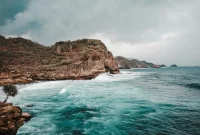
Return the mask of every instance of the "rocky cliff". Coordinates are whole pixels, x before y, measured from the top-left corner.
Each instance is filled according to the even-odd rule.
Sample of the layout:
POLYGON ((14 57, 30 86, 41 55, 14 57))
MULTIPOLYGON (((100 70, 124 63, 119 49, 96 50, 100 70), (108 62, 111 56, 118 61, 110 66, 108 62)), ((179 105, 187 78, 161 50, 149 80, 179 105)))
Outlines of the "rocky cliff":
POLYGON ((85 39, 74 41, 65 41, 58 42, 53 45, 49 47, 45 46, 27 39, 19 38, 6 38, 0 35, 0 85, 8 84, 25 83, 41 80, 52 80, 75 79, 91 79, 104 72, 109 72, 113 74, 120 73, 116 62, 111 52, 109 52, 104 44, 99 40, 89 39, 85 39))
POLYGON ((20 107, 14 106, 10 103, 2 104, 4 103, 0 102, 0 135, 16 135, 16 134, 18 130, 24 123, 25 122, 26 122, 31 119, 32 116, 30 114, 26 113, 22 113, 22 111, 20 107))
POLYGON ((123 69, 138 68, 156 68, 165 67, 165 65, 156 65, 152 63, 144 61, 140 61, 136 59, 128 59, 124 57, 120 56, 116 56, 118 57, 115 57, 115 59, 119 67, 119 68, 123 69))

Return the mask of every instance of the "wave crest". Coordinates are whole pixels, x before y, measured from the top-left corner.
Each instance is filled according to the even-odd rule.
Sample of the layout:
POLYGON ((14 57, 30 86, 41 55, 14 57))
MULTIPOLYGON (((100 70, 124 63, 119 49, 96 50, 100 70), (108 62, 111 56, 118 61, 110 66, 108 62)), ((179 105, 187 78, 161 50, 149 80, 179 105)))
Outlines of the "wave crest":
POLYGON ((92 80, 101 81, 117 81, 130 80, 140 77, 144 74, 140 72, 135 72, 121 71, 120 74, 114 74, 114 75, 107 73, 103 73, 98 76, 94 79, 92 80))

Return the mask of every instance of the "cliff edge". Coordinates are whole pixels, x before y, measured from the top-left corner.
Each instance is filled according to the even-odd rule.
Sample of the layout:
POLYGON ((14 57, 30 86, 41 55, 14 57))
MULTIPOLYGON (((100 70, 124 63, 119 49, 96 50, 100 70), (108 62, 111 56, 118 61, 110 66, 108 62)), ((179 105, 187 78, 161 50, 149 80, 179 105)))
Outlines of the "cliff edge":
POLYGON ((90 79, 94 78, 101 73, 105 72, 109 72, 112 74, 119 73, 118 66, 111 52, 107 50, 106 46, 99 40, 91 39, 85 39, 74 41, 65 41, 58 42, 53 45, 49 47, 40 44, 26 39, 20 38, 6 38, 0 35, 0 85, 22 83, 27 83, 42 80, 53 80, 76 79, 90 79))

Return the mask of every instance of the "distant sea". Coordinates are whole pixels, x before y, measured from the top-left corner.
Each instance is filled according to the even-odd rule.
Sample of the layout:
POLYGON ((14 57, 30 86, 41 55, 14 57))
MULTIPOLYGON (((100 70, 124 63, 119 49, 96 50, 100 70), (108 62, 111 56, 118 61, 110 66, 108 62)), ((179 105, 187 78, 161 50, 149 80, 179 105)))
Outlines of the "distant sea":
MULTIPOLYGON (((8 99, 11 102, 22 107, 23 111, 31 113, 34 117, 19 129, 18 135, 200 135, 200 67, 181 67, 179 68, 142 69, 121 70, 121 74, 111 76, 111 75, 105 73, 92 80, 80 81, 70 81, 72 80, 62 81, 41 82, 24 85, 17 85, 20 91, 17 97, 8 99), (28 105, 35 105, 32 107, 25 107, 28 105)), ((0 92, 0 99, 3 100, 5 96, 0 92)))

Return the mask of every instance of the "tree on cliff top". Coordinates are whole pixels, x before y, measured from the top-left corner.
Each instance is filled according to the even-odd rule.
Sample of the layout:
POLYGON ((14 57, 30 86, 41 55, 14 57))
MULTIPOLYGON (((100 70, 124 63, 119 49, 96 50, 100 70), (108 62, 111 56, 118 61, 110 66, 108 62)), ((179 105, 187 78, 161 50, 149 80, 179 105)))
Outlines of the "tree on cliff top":
POLYGON ((10 96, 15 97, 18 93, 17 87, 13 85, 5 85, 3 88, 3 92, 7 95, 3 103, 6 103, 9 97, 10 96))

